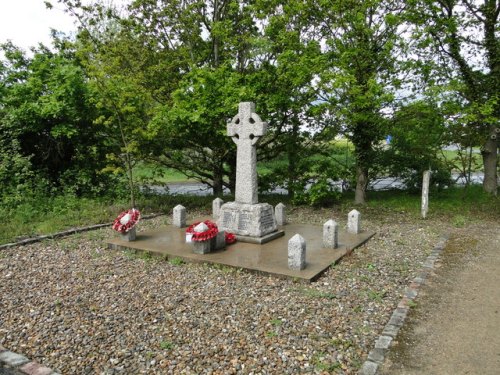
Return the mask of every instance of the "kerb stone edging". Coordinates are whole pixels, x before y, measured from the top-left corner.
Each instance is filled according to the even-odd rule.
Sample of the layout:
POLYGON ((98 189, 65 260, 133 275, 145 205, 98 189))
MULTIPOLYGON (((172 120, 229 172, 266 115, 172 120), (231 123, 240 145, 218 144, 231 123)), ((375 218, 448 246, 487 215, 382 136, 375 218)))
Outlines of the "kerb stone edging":
MULTIPOLYGON (((99 229, 108 226, 112 226, 114 222, 109 222, 111 223, 98 224, 84 227, 74 228, 68 230, 47 235, 44 235, 26 239, 17 242, 0 245, 0 251, 9 248, 13 247, 26 245, 34 243, 39 242, 46 239, 52 239, 65 237, 70 235, 84 232, 99 229)), ((145 220, 154 218, 159 216, 166 215, 163 213, 158 213, 145 216, 141 218, 145 220)))
POLYGON ((18 375, 60 375, 59 373, 55 372, 51 369, 36 362, 30 360, 24 356, 7 350, 7 349, 0 345, 0 369, 4 368, 8 369, 12 373, 18 375))
POLYGON ((374 348, 370 352, 358 375, 376 375, 380 366, 384 361, 387 353, 393 341, 396 337, 400 329, 403 325, 410 308, 410 301, 413 301, 418 295, 419 288, 424 284, 426 279, 434 268, 435 263, 445 247, 448 236, 443 236, 430 254, 425 260, 421 271, 419 275, 415 277, 406 289, 404 295, 378 339, 376 340, 374 348))

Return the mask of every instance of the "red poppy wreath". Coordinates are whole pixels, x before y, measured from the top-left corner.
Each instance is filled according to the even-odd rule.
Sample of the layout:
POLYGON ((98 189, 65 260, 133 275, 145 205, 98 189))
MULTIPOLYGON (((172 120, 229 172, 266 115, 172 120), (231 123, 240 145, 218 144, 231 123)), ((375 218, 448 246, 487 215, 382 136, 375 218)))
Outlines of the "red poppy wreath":
POLYGON ((132 208, 132 209, 122 212, 115 220, 112 227, 114 230, 123 234, 127 233, 129 231, 139 222, 140 218, 140 211, 136 209, 132 208))

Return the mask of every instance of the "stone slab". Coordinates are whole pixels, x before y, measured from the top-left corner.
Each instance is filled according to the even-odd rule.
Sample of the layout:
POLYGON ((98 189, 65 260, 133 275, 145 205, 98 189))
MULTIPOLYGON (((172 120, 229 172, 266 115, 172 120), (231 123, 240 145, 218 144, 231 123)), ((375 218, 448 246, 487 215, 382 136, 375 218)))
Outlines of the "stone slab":
MULTIPOLYGON (((185 229, 178 228, 171 225, 167 225, 160 229, 150 231, 138 232, 136 241, 130 242, 123 241, 116 237, 106 241, 111 249, 130 250, 141 252, 149 252, 157 256, 169 258, 178 257, 189 262, 202 262, 230 266, 282 277, 287 277, 307 281, 312 281, 319 277, 323 272, 345 255, 371 238, 375 232, 362 232, 356 235, 339 230, 339 247, 335 249, 327 249, 322 247, 322 226, 316 226, 308 224, 287 224, 285 234, 272 241, 262 244, 255 244, 238 241, 222 250, 211 252, 207 254, 193 254, 191 244, 185 242, 185 229), (306 268, 300 271, 288 269, 288 240, 297 232, 307 241, 306 268)), ((201 218, 192 221, 203 221, 209 218, 201 218)))

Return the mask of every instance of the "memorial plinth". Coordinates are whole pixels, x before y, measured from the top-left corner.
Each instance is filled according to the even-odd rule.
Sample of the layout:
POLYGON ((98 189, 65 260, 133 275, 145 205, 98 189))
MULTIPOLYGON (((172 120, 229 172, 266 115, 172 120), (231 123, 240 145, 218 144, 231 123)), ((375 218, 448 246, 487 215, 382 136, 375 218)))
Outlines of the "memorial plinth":
POLYGON ((279 231, 276 220, 273 207, 266 203, 258 203, 258 195, 256 157, 256 146, 261 137, 265 134, 267 123, 263 122, 255 112, 255 104, 250 102, 239 103, 239 109, 238 113, 227 126, 227 132, 237 146, 235 202, 226 203, 221 206, 217 223, 220 230, 224 230, 235 234, 238 240, 243 242, 264 243, 283 235, 284 231, 279 231))

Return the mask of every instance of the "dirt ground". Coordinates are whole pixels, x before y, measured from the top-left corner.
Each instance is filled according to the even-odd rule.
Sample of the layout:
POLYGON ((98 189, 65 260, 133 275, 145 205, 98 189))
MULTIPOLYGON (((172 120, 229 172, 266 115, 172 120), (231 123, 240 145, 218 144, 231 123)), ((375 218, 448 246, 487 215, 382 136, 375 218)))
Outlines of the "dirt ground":
POLYGON ((500 223, 482 223, 458 230, 452 234, 433 275, 428 279, 396 340, 379 372, 385 375, 418 374, 435 375, 449 375, 474 374, 486 375, 500 374, 500 223))

